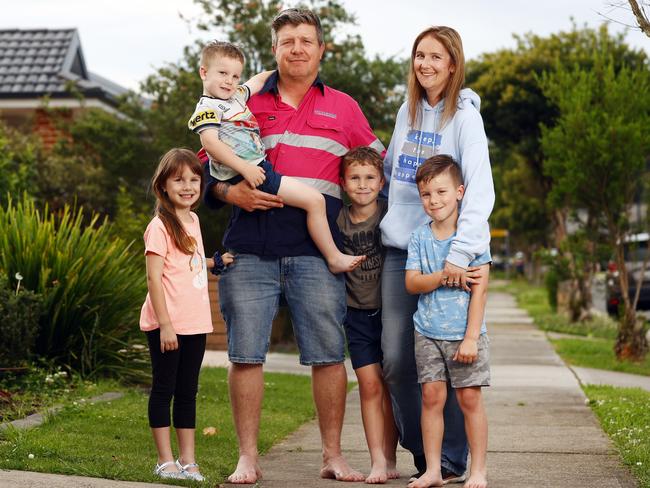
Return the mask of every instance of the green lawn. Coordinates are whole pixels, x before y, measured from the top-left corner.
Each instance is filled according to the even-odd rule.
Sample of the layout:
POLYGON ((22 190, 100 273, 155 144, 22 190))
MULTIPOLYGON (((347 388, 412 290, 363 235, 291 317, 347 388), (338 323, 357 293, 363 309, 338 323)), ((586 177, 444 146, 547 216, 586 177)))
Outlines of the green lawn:
POLYGON ((69 379, 68 373, 58 370, 50 371, 36 367, 31 367, 28 373, 15 374, 7 373, 0 377, 0 422, 9 422, 20 419, 37 412, 43 412, 48 408, 58 404, 71 403, 82 398, 89 398, 98 396, 109 391, 115 391, 120 388, 115 380, 104 380, 97 382, 84 381, 76 377, 69 379))
POLYGON ((613 319, 607 316, 597 316, 586 322, 572 323, 565 317, 554 312, 549 304, 547 292, 544 287, 531 285, 525 281, 517 280, 510 283, 500 289, 515 296, 518 304, 521 308, 527 311, 541 330, 550 331, 581 336, 615 339, 617 334, 617 324, 613 319))
MULTIPOLYGON (((85 401, 77 401, 66 406, 62 411, 40 427, 25 431, 10 429, 0 434, 0 469, 14 469, 69 474, 135 481, 158 481, 151 473, 156 461, 156 455, 147 422, 147 394, 130 389, 122 399, 92 405, 85 401)), ((220 482, 231 472, 237 462, 237 444, 232 421, 226 381, 226 370, 218 367, 202 370, 197 406, 197 459, 210 483, 220 482), (213 436, 202 436, 202 429, 209 426, 215 427, 218 433, 213 436)), ((266 452, 269 448, 315 415, 309 377, 283 374, 265 374, 266 392, 264 399, 259 446, 261 452, 266 452)), ((190 485, 188 481, 171 483, 190 485)))
POLYGON ((635 363, 617 360, 614 353, 614 341, 609 339, 591 338, 593 339, 581 338, 564 338, 560 339, 550 339, 559 355, 567 362, 572 365, 627 373, 631 373, 650 376, 650 355, 647 356, 643 362, 635 363))
POLYGON ((599 419, 602 427, 607 433, 619 450, 623 462, 627 465, 638 479, 640 488, 650 488, 650 393, 639 389, 621 388, 588 385, 583 387, 592 407, 599 419))
POLYGON ((521 281, 513 281, 501 289, 516 296, 518 305, 529 312, 538 328, 546 331, 574 335, 574 338, 550 339, 559 355, 570 364, 578 366, 645 375, 650 375, 650 354, 642 363, 620 362, 616 359, 613 351, 614 343, 617 333, 617 323, 608 316, 598 316, 588 321, 572 323, 565 317, 554 312, 550 307, 546 290, 540 286, 534 286, 521 281))

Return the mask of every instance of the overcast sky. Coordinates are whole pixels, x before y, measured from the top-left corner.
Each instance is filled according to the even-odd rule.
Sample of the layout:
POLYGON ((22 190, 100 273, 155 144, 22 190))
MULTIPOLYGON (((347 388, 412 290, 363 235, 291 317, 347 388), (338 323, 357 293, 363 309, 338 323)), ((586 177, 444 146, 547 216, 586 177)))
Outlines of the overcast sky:
MULTIPOLYGON (((180 18, 179 13, 191 18, 200 11, 190 0, 1 0, 0 28, 78 28, 88 69, 127 87, 136 89, 139 82, 155 68, 180 59, 183 47, 199 36, 180 18)), ((342 0, 348 9, 357 16, 358 25, 355 29, 360 34, 369 53, 384 56, 407 56, 415 36, 428 25, 449 25, 461 32, 467 59, 504 47, 514 47, 513 33, 522 34, 528 32, 544 35, 571 28, 571 16, 580 25, 597 26, 605 20, 602 14, 631 24, 631 13, 619 9, 611 10, 608 0, 447 0, 342 0)), ((627 42, 650 53, 650 39, 638 31, 630 31, 627 35, 627 42)), ((613 31, 624 30, 623 26, 615 23, 609 28, 613 31)), ((289 7, 297 2, 289 1, 289 7)))

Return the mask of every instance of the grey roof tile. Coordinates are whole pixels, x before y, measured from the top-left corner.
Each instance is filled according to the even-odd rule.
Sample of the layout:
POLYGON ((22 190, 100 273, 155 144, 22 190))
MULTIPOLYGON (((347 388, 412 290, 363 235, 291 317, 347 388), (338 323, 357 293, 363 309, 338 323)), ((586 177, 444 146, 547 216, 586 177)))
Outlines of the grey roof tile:
POLYGON ((5 75, 0 78, 0 98, 4 94, 14 94, 21 93, 39 96, 49 92, 55 93, 64 91, 65 80, 69 78, 68 67, 64 66, 67 52, 80 49, 79 43, 75 39, 76 29, 60 29, 56 30, 38 29, 8 29, 0 31, 0 74, 5 75))
POLYGON ((0 98, 31 97, 37 98, 46 94, 63 95, 67 94, 67 83, 72 80, 78 81, 82 91, 91 90, 96 97, 99 92, 101 97, 114 104, 118 96, 127 90, 105 78, 88 72, 85 65, 79 39, 76 29, 0 29, 0 98))

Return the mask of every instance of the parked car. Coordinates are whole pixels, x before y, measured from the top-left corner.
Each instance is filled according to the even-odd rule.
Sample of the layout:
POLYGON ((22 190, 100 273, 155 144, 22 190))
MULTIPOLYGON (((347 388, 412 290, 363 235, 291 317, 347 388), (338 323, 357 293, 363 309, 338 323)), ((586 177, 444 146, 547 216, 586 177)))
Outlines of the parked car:
MULTIPOLYGON (((643 263, 648 251, 648 246, 650 239, 650 234, 646 233, 640 233, 628 236, 625 241, 624 247, 625 265, 628 272, 629 290, 630 299, 632 300, 636 291, 637 284, 643 268, 643 263)), ((607 310, 610 315, 618 315, 618 310, 619 306, 622 302, 619 280, 619 273, 616 261, 612 260, 608 264, 607 268, 606 291, 606 304, 607 310)), ((636 310, 650 310, 650 261, 646 268, 640 283, 641 288, 636 310)))

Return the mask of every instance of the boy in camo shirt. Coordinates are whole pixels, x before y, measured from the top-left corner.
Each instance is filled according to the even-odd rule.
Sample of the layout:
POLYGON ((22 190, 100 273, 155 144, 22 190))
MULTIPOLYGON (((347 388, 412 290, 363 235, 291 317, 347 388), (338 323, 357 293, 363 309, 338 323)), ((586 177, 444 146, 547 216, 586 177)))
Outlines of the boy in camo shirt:
POLYGON ((422 385, 422 431, 427 468, 424 474, 410 483, 409 488, 442 486, 441 453, 443 434, 443 412, 448 392, 448 381, 454 390, 464 416, 471 457, 470 476, 464 487, 483 488, 487 486, 486 458, 487 446, 487 421, 480 388, 489 385, 490 378, 488 341, 484 317, 490 261, 489 249, 470 263, 468 273, 471 292, 462 289, 458 283, 450 283, 443 274, 444 264, 457 229, 458 209, 464 193, 461 167, 449 155, 436 155, 426 160, 417 170, 416 181, 424 211, 433 220, 416 229, 411 236, 406 265, 405 285, 408 293, 419 294, 418 307, 414 315, 415 333, 415 355, 419 381, 422 385))

